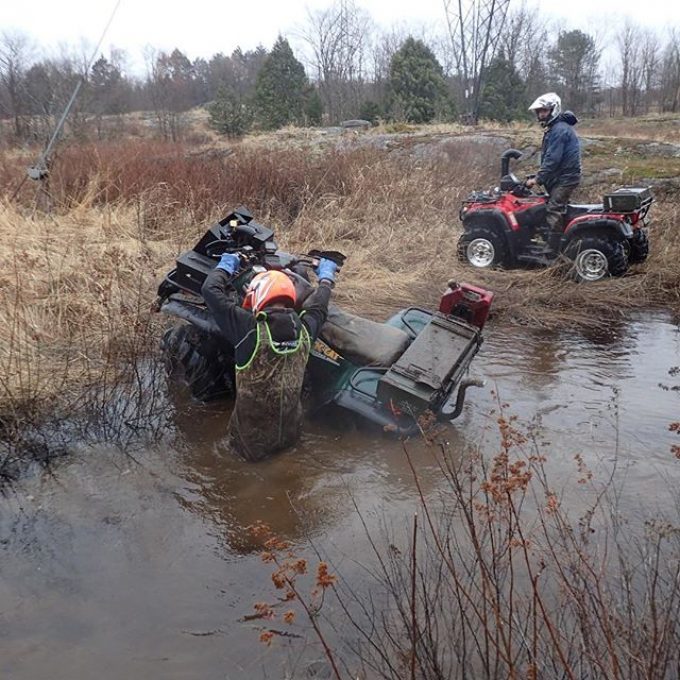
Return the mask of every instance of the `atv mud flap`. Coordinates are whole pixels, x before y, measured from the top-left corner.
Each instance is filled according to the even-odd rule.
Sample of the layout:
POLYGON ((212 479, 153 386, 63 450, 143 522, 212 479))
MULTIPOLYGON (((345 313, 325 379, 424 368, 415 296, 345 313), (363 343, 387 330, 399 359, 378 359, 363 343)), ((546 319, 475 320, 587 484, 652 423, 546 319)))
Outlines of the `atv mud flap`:
POLYGON ((483 339, 478 329, 454 317, 435 313, 402 355, 379 380, 377 388, 377 399, 394 410, 416 416, 428 410, 438 415, 464 377, 472 360, 478 351, 483 339))

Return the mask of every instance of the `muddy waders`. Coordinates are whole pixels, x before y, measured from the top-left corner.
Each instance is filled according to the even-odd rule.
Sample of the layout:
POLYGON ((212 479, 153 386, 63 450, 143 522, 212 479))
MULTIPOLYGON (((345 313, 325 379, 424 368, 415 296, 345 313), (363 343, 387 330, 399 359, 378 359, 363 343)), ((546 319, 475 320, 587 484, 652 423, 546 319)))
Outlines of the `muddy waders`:
POLYGON ((305 371, 311 347, 311 340, 306 327, 302 326, 297 340, 284 342, 274 342, 264 311, 257 316, 256 346, 246 365, 236 366, 236 401, 229 425, 229 442, 239 455, 250 462, 259 461, 278 451, 293 445, 299 437, 302 423, 301 394, 305 371))

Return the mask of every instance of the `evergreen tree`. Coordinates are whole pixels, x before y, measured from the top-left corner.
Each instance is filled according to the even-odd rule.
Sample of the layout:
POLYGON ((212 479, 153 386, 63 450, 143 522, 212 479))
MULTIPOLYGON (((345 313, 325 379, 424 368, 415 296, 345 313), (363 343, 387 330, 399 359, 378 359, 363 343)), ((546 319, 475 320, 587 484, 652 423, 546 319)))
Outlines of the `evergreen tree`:
POLYGON ((480 117, 503 122, 507 122, 526 117, 526 95, 524 83, 512 63, 502 53, 490 63, 485 76, 485 81, 480 104, 480 117))
POLYGON ((215 99, 208 107, 210 126, 218 132, 231 137, 238 137, 244 135, 249 129, 252 123, 252 112, 249 106, 237 96, 230 92, 222 86, 218 91, 215 99))
POLYGON ((367 100, 363 103, 359 113, 359 118, 368 121, 373 125, 377 125, 380 118, 384 117, 384 113, 380 105, 375 101, 371 100, 367 100))
POLYGON ((576 111, 591 112, 597 97, 598 85, 598 69, 600 54, 594 38, 578 29, 559 33, 556 45, 549 53, 551 68, 552 89, 561 94, 564 108, 570 108, 576 111))
POLYGON ((257 78, 255 93, 256 116, 260 124, 267 129, 276 129, 290 123, 302 123, 304 119, 306 96, 309 85, 303 66, 295 57, 287 40, 279 37, 263 64, 257 78))
POLYGON ((448 96, 442 67, 430 49, 420 40, 409 37, 393 55, 390 66, 390 85, 396 114, 413 123, 425 123, 430 121, 438 114, 452 114, 452 104, 448 96))
POLYGON ((323 112, 323 104, 318 91, 314 87, 309 86, 305 99, 305 110, 306 124, 310 126, 320 126, 322 122, 323 112))

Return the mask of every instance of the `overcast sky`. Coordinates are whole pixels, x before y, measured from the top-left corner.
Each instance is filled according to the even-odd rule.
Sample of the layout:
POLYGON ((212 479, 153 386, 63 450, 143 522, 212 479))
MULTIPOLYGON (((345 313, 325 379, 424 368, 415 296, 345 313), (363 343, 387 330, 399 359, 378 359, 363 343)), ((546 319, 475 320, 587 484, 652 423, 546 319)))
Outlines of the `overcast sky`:
MULTIPOLYGON (((236 46, 249 50, 260 44, 270 48, 279 33, 289 34, 305 23, 308 11, 328 7, 332 0, 120 0, 120 4, 103 42, 102 51, 107 55, 112 46, 125 49, 130 55, 135 71, 143 70, 145 45, 161 50, 181 49, 190 59, 209 57, 218 52, 229 54, 236 46)), ((91 51, 97 43, 118 0, 0 0, 0 32, 24 32, 45 52, 56 49, 60 43, 76 47, 85 41, 91 51)), ((540 15, 560 20, 565 28, 576 28, 600 34, 628 17, 639 25, 663 29, 670 27, 680 28, 680 2, 673 0, 555 0, 541 3, 529 0, 529 6, 540 7, 540 15)), ((444 27, 445 16, 443 0, 356 0, 356 4, 366 10, 377 24, 386 30, 394 26, 444 27)), ((511 8, 520 4, 519 0, 514 0, 511 8)))

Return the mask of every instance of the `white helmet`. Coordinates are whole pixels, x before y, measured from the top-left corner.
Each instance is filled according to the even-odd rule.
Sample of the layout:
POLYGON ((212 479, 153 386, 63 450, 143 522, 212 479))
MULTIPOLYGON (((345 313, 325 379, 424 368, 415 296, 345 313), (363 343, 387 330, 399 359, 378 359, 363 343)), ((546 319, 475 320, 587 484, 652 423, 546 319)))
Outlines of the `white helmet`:
POLYGON ((544 121, 540 121, 542 126, 547 126, 559 116, 561 112, 561 99, 555 92, 550 92, 540 96, 533 102, 529 108, 529 111, 536 111, 539 109, 549 109, 551 112, 549 117, 544 121))

